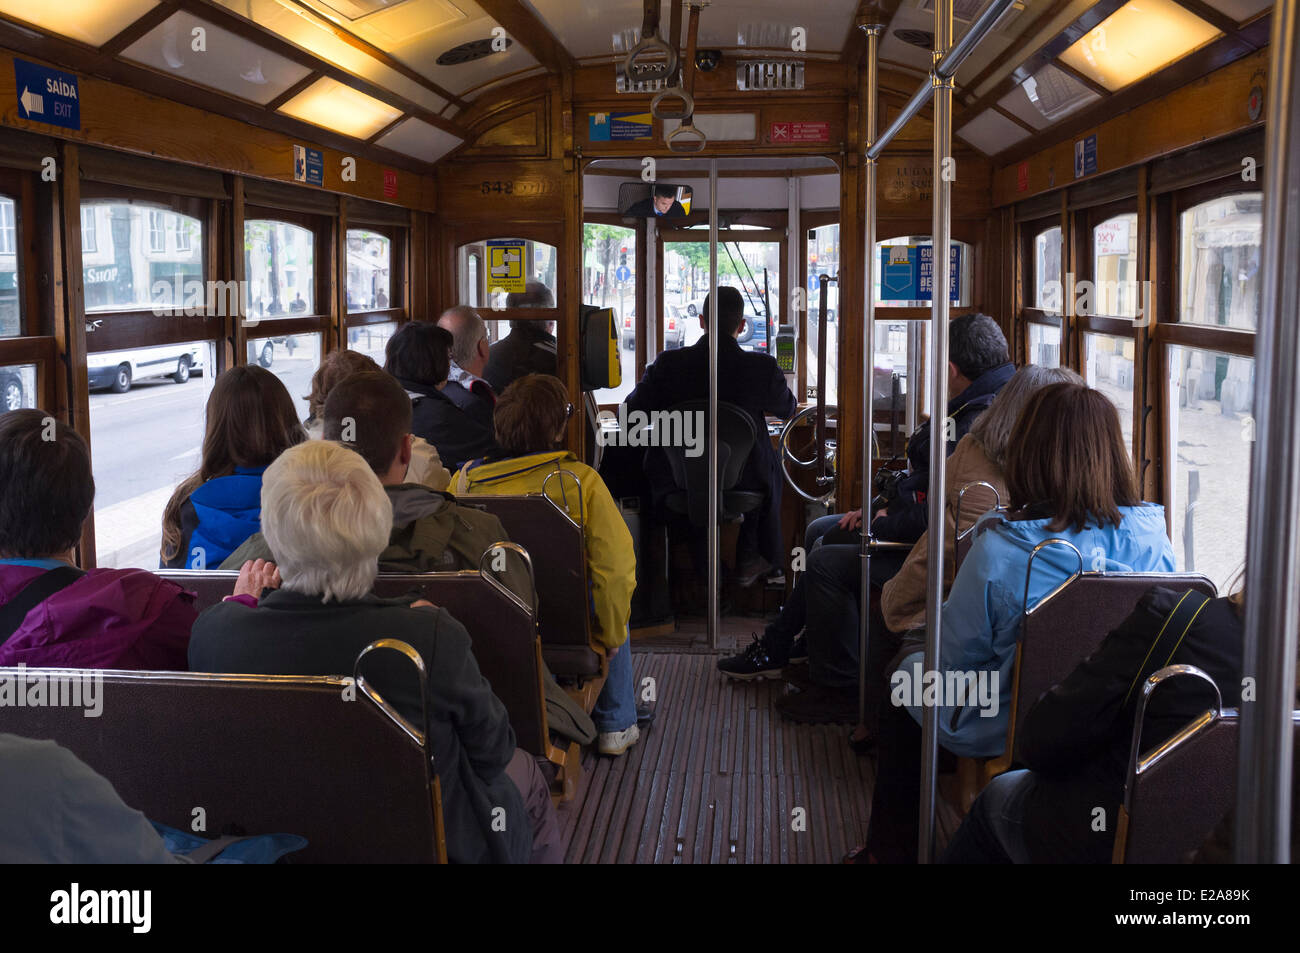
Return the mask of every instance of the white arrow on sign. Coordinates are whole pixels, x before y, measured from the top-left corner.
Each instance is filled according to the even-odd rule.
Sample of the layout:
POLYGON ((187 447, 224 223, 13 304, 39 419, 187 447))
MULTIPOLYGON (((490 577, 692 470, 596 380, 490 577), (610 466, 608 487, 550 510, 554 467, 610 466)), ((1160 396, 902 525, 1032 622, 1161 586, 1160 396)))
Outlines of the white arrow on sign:
POLYGON ((39 95, 31 93, 25 86, 20 97, 20 102, 25 110, 28 114, 43 113, 43 97, 39 95))

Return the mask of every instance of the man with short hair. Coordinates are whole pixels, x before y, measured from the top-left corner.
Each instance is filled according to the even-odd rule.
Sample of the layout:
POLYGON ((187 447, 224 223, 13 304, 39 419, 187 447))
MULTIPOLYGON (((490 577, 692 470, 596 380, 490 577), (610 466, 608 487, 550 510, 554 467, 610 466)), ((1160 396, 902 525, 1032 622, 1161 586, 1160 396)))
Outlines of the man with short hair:
MULTIPOLYGON (((557 343, 553 332, 554 322, 512 319, 510 323, 511 331, 505 338, 491 345, 489 358, 482 375, 497 393, 501 393, 514 381, 530 373, 538 373, 557 376, 557 343)), ((528 281, 524 292, 507 294, 506 308, 555 308, 554 298, 549 288, 541 281, 528 281)))
POLYGON ((436 324, 452 334, 451 360, 447 386, 443 393, 455 402, 461 400, 458 390, 470 395, 464 399, 482 401, 490 407, 495 404, 496 396, 489 382, 482 377, 490 356, 490 352, 485 323, 477 311, 466 305, 457 305, 444 311, 436 324))
MULTIPOLYGON (((458 505, 453 496, 405 480, 412 455, 412 406, 406 391, 392 375, 377 370, 358 372, 338 383, 329 393, 322 411, 324 439, 342 442, 360 454, 379 478, 393 508, 393 524, 388 547, 379 555, 379 570, 395 572, 432 572, 477 569, 483 552, 495 543, 510 539, 497 517, 482 511, 458 505)), ((260 532, 249 539, 223 563, 221 568, 237 568, 249 559, 272 559, 269 545, 260 532)), ((526 572, 513 558, 508 558, 502 581, 530 605, 535 597, 526 572)))
MULTIPOLYGON (((744 324, 744 300, 737 288, 718 288, 718 400, 734 404, 746 411, 754 423, 756 439, 737 486, 764 492, 764 502, 744 517, 738 540, 736 578, 741 586, 749 586, 783 562, 780 530, 781 474, 778 460, 767 433, 766 415, 787 419, 795 412, 796 402, 775 359, 769 355, 744 351, 736 340, 744 324)), ((710 297, 706 297, 699 319, 705 334, 692 346, 661 353, 626 400, 628 413, 638 410, 648 413, 667 410, 684 401, 708 397, 710 337, 707 333, 710 297)), ((655 448, 646 455, 646 469, 654 497, 660 497, 676 487, 665 456, 655 448)))
POLYGON ((686 215, 685 209, 677 199, 677 186, 658 184, 653 187, 650 196, 631 205, 625 214, 630 217, 682 218, 686 215))

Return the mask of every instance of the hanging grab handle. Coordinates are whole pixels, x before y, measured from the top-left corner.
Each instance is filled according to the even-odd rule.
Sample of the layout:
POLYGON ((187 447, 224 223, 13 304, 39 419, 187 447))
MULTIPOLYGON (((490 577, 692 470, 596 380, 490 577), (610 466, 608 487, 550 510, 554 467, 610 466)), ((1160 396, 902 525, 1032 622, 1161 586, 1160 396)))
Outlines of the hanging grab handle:
POLYGON ((666 79, 676 71, 678 64, 677 50, 658 36, 660 20, 660 0, 644 0, 644 13, 640 40, 624 60, 623 71, 629 83, 666 79), (659 55, 666 57, 663 61, 647 58, 659 55))
POLYGON ((691 5, 687 44, 683 69, 683 85, 681 89, 666 90, 658 95, 652 103, 652 112, 667 94, 678 96, 687 110, 683 116, 663 113, 655 113, 661 118, 682 118, 682 124, 665 138, 670 151, 677 153, 698 153, 703 151, 707 144, 707 136, 693 125, 695 64, 700 8, 696 3, 691 5))

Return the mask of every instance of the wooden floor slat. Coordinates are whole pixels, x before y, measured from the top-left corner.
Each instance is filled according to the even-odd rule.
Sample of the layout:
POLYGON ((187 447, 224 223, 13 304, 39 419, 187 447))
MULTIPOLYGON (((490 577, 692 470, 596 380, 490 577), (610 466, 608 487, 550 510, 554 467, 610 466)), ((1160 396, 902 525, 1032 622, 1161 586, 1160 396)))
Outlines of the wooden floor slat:
POLYGON ((576 797, 558 809, 569 863, 834 863, 865 834, 874 770, 872 761, 851 752, 845 726, 804 726, 784 721, 772 707, 784 686, 776 679, 737 683, 720 676, 715 667, 716 655, 692 651, 640 651, 633 655, 638 697, 649 678, 654 680, 657 720, 628 753, 612 760, 588 751, 576 797), (802 830, 794 827, 797 808, 802 808, 802 830))

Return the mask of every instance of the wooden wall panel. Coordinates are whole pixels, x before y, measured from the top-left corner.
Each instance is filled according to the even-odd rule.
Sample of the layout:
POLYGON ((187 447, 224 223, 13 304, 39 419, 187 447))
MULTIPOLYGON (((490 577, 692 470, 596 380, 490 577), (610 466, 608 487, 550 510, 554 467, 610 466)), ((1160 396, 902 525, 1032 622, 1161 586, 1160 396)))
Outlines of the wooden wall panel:
POLYGON ((559 222, 564 216, 566 173, 561 159, 478 161, 470 163, 450 163, 438 169, 437 181, 441 222, 465 223, 479 221, 508 222, 559 222), (501 191, 496 190, 496 183, 502 183, 501 191))
POLYGON ((345 153, 254 126, 89 76, 79 76, 81 130, 67 130, 19 118, 12 54, 0 50, 0 126, 29 130, 68 140, 250 176, 293 183, 293 144, 320 149, 324 157, 324 190, 430 210, 434 208, 433 177, 397 169, 397 196, 384 195, 384 165, 356 156, 356 182, 342 181, 342 163, 345 153))
POLYGON ((1252 85, 1267 85, 1258 74, 1268 69, 1268 50, 1261 50, 1167 95, 1129 111, 1075 137, 1053 144, 1023 161, 1027 168, 1027 189, 1018 190, 1019 162, 1000 167, 993 172, 993 204, 998 207, 1074 183, 1074 141, 1094 132, 1097 136, 1098 176, 1262 124, 1249 118, 1246 107, 1252 85))

